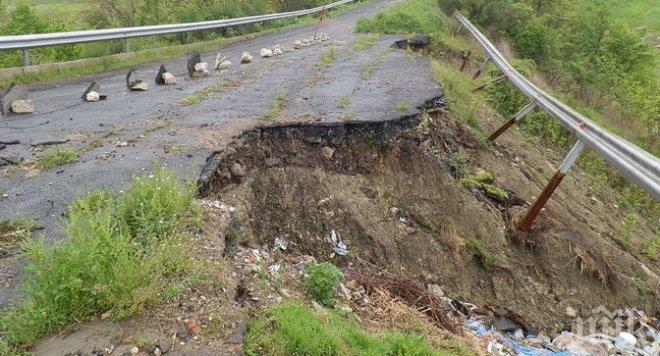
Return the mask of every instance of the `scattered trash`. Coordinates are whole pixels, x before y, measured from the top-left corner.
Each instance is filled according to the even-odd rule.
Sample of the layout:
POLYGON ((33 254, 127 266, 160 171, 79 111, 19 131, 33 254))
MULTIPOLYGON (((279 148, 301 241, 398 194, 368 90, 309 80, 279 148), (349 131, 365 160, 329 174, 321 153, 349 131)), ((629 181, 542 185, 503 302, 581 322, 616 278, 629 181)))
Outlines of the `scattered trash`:
POLYGON ((288 243, 287 242, 284 238, 280 237, 276 237, 274 243, 274 245, 273 250, 276 251, 278 250, 285 251, 287 250, 288 243))
POLYGON ((333 245, 332 249, 334 253, 335 253, 341 256, 346 256, 348 253, 347 247, 341 239, 341 237, 335 230, 331 230, 330 236, 330 240, 329 240, 333 245))

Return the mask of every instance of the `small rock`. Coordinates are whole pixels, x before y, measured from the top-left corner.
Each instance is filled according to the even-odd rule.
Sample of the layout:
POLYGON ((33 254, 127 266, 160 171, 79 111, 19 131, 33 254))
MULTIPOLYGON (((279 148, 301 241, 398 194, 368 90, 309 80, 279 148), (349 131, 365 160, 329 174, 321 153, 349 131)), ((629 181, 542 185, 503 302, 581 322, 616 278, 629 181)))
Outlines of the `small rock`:
POLYGON ((273 53, 274 52, 269 49, 265 48, 262 48, 260 51, 260 56, 263 58, 267 58, 272 57, 273 53))
POLYGON ((95 102, 100 100, 100 96, 98 92, 94 91, 91 91, 87 93, 85 97, 85 100, 89 102, 95 102))
POLYGON ((244 168, 240 163, 236 162, 234 163, 233 163, 230 169, 230 171, 233 177, 238 178, 242 178, 246 176, 246 173, 244 168))
POLYGON ((16 100, 11 102, 10 106, 10 110, 14 113, 19 114, 33 113, 35 110, 34 106, 31 100, 16 100))
POLYGON ((157 356, 161 356, 162 354, 162 352, 160 348, 158 347, 156 347, 153 352, 154 355, 157 356))
POLYGON ((577 311, 573 308, 569 306, 567 306, 565 311, 566 315, 573 318, 577 316, 577 311))
POLYGON ((282 49, 278 47, 279 48, 274 48, 272 52, 273 55, 280 55, 284 52, 283 51, 282 49))
POLYGON ((280 165, 282 160, 276 157, 270 157, 265 159, 264 163, 267 167, 271 167, 280 165))
POLYGON ((635 346, 637 342, 637 340, 635 336, 629 333, 625 332, 620 332, 617 336, 615 340, 615 346, 619 349, 623 351, 632 352, 635 350, 635 346))
POLYGON ((324 158, 328 160, 332 159, 335 150, 327 146, 326 146, 322 148, 321 153, 324 158))
POLYGON ((188 330, 186 325, 181 324, 175 334, 176 338, 180 339, 181 340, 186 340, 189 338, 190 334, 188 330))
POLYGON ((251 63, 253 59, 253 56, 248 53, 250 52, 243 52, 241 55, 241 63, 244 64, 251 63))
POLYGON ((162 76, 165 85, 173 85, 177 83, 177 81, 173 74, 169 73, 170 72, 166 72, 162 74, 162 76))
POLYGON ((300 40, 296 40, 294 43, 293 48, 296 49, 300 49, 302 46, 302 42, 300 40))
POLYGON ((149 86, 148 83, 140 81, 140 82, 135 83, 132 85, 131 85, 130 89, 134 91, 147 91, 149 90, 149 86))
POLYGON ((135 346, 130 350, 131 354, 135 355, 139 353, 140 351, 138 347, 136 346, 135 346))
POLYGON ((192 73, 192 77, 195 78, 199 78, 206 77, 210 75, 210 73, 208 69, 208 64, 205 62, 199 62, 201 63, 197 63, 194 65, 194 69, 192 73))
POLYGON ((215 69, 216 70, 218 71, 227 70, 229 69, 232 63, 232 62, 226 59, 226 56, 225 56, 221 58, 216 58, 215 69))

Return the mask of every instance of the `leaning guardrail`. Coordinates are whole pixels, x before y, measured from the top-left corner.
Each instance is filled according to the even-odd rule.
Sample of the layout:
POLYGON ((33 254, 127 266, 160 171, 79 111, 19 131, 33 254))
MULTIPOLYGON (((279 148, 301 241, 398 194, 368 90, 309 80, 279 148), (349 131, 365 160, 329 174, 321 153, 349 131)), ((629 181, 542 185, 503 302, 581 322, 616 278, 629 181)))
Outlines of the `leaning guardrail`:
POLYGON ((333 3, 313 8, 289 12, 252 16, 238 18, 189 23, 120 28, 56 33, 9 36, 0 37, 0 50, 4 51, 11 50, 23 50, 24 65, 29 65, 29 49, 41 47, 54 46, 112 40, 124 40, 124 52, 130 51, 128 39, 138 37, 161 35, 193 31, 215 29, 300 16, 308 15, 321 12, 355 1, 356 0, 342 0, 333 3))
POLYGON ((470 21, 457 11, 454 15, 459 22, 460 26, 468 31, 487 53, 488 57, 481 65, 474 77, 478 77, 490 60, 503 72, 503 76, 525 94, 531 101, 490 136, 489 140, 494 140, 514 124, 520 121, 527 114, 537 107, 544 110, 561 124, 565 128, 577 136, 578 140, 561 164, 559 169, 534 203, 525 217, 518 226, 518 230, 527 231, 563 178, 577 159, 582 150, 586 146, 594 150, 631 180, 635 182, 657 200, 660 200, 660 159, 630 142, 623 139, 599 127, 595 123, 542 90, 532 83, 511 66, 505 58, 496 48, 470 21))

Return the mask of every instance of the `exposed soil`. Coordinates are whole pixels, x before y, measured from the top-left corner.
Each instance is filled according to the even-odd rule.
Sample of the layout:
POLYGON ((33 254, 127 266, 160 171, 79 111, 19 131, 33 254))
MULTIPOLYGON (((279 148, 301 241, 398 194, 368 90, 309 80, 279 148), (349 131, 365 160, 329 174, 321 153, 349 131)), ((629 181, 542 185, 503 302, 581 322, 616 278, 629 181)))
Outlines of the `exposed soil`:
MULTIPOLYGON (((604 227, 592 215, 604 213, 598 209, 576 204, 568 211, 546 209, 529 235, 520 237, 511 233, 511 227, 526 210, 526 202, 509 189, 509 200, 499 201, 478 190, 462 188, 458 183, 459 177, 491 165, 484 163, 499 152, 490 152, 442 107, 434 104, 422 114, 405 116, 397 120, 384 122, 321 124, 298 124, 259 128, 242 134, 228 149, 210 156, 200 179, 202 193, 236 206, 235 223, 240 225, 239 246, 272 246, 276 237, 288 241, 293 252, 307 254, 347 267, 357 267, 409 276, 423 283, 437 283, 452 297, 482 306, 487 313, 506 316, 532 330, 560 331, 572 322, 566 307, 585 312, 599 305, 611 308, 637 306, 657 315, 660 307, 653 302, 659 293, 658 266, 654 262, 616 248, 599 234, 599 230, 608 228, 611 234, 621 233, 611 225, 604 227), (333 230, 349 248, 346 257, 334 253, 330 238, 333 230), (652 290, 651 295, 638 293, 640 281, 652 290), (459 164, 456 157, 467 157, 467 164, 459 164)), ((504 165, 496 172, 496 186, 528 171, 518 165, 504 165)))

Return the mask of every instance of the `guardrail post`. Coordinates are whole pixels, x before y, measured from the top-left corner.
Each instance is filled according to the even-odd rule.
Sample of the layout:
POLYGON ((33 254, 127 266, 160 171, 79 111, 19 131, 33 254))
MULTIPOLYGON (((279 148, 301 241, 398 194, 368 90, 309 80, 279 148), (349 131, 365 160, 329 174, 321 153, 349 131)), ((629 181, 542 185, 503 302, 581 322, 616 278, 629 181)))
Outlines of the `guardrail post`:
POLYGON ((478 69, 476 73, 474 75, 472 79, 476 79, 482 74, 482 70, 483 71, 490 60, 491 59, 490 56, 488 56, 478 69))
POLYGON ((129 40, 130 39, 126 38, 124 40, 123 46, 124 44, 123 49, 124 53, 126 53, 130 52, 130 45, 129 40))
POLYGON ((517 113, 510 118, 507 122, 489 136, 488 141, 494 141, 503 133, 516 123, 520 121, 523 117, 533 110, 537 105, 534 101, 531 101, 517 113))
POLYGON ((29 49, 23 49, 22 52, 22 57, 24 64, 24 66, 28 66, 32 63, 30 63, 29 49))
POLYGON ((473 88, 473 92, 476 92, 481 90, 487 87, 487 86, 494 85, 503 81, 507 78, 506 75, 502 75, 498 77, 489 82, 486 83, 474 89, 473 88))
POLYGON ((541 194, 536 200, 526 215, 518 226, 517 229, 522 232, 528 232, 534 221, 570 169, 577 159, 584 148, 584 144, 582 141, 578 140, 569 152, 560 166, 559 169, 551 179, 544 189, 541 194))
POLYGON ((469 49, 468 51, 464 51, 462 54, 462 63, 460 69, 461 72, 463 72, 467 66, 468 65, 471 53, 471 52, 469 49))

